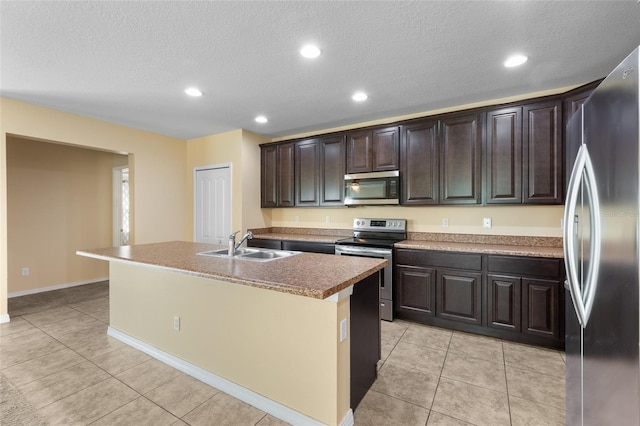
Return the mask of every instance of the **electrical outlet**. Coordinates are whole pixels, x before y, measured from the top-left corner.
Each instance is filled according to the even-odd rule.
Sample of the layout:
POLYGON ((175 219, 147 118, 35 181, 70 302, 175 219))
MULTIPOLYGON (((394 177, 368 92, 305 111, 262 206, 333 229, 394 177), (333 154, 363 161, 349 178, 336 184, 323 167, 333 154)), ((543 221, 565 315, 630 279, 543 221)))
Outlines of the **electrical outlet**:
POLYGON ((492 222, 491 218, 484 218, 483 221, 483 227, 487 228, 491 228, 492 226, 492 222))
POLYGON ((22 276, 28 276, 30 272, 28 267, 23 267, 21 272, 22 276))
POLYGON ((180 331, 180 317, 178 316, 174 316, 173 321, 173 327, 175 331, 180 331))
POLYGON ((343 342, 347 337, 347 321, 346 319, 342 319, 340 323, 340 342, 343 342))
POLYGON ((300 220, 300 218, 297 214, 295 217, 295 222, 299 222, 300 220))
POLYGON ((328 214, 325 218, 325 222, 328 223, 332 222, 331 221, 331 218, 328 214))
POLYGON ((447 218, 443 218, 442 221, 442 226, 444 227, 448 227, 449 225, 449 219, 447 218))

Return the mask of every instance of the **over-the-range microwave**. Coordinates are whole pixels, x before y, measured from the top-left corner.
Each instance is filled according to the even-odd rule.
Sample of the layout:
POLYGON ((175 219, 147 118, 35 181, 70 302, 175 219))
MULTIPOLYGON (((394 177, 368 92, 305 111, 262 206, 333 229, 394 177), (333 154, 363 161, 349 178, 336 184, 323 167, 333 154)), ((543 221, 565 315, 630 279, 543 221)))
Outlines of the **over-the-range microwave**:
POLYGON ((395 171, 373 172, 353 174, 347 174, 344 179, 345 195, 345 205, 399 205, 400 183, 399 171, 395 171))

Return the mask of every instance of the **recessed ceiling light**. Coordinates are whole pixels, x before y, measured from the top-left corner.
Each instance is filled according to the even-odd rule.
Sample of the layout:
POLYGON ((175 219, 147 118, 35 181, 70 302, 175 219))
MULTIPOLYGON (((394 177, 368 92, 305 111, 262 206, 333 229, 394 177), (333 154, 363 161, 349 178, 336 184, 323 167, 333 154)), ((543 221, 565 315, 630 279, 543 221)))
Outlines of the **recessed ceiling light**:
POLYGON ((516 55, 510 56, 504 63, 505 68, 506 67, 515 67, 524 64, 528 59, 528 57, 523 55, 518 54, 516 55))
POLYGON ((309 44, 309 45, 304 46, 300 51, 300 53, 303 57, 308 58, 316 58, 321 55, 321 51, 317 46, 309 44))
POLYGON ((198 89, 194 87, 190 87, 185 90, 185 93, 190 96, 195 97, 199 97, 203 95, 203 92, 198 89))
POLYGON ((355 92, 357 93, 353 94, 352 99, 357 102, 361 102, 366 100, 368 97, 369 96, 365 93, 363 92, 355 92))
POLYGON ((268 120, 265 116, 261 115, 259 117, 258 115, 255 119, 256 122, 259 123, 263 124, 268 122, 268 120))

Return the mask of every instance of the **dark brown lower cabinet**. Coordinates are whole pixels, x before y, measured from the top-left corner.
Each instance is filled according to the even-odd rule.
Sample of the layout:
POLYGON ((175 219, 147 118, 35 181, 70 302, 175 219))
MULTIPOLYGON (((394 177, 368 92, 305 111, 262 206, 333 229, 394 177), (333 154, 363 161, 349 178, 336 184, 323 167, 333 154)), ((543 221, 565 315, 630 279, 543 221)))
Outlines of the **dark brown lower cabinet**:
POLYGON ((522 282, 524 291, 522 300, 523 314, 523 332, 533 335, 558 339, 560 338, 560 311, 557 307, 559 303, 559 296, 561 292, 561 287, 557 281, 539 279, 523 278, 522 282))
POLYGON ((452 270, 440 269, 437 273, 437 316, 441 318, 454 320, 472 324, 481 324, 481 287, 482 277, 481 273, 466 272, 457 270, 452 270))
POLYGON ((436 303, 435 296, 436 292, 435 287, 435 269, 430 268, 398 266, 397 271, 397 275, 402 287, 402 291, 398 292, 400 298, 398 301, 399 309, 416 312, 423 315, 434 316, 436 311, 435 307, 436 303))
POLYGON ((247 242, 247 247, 256 247, 281 250, 287 250, 309 252, 330 254, 334 254, 336 244, 325 242, 290 240, 286 240, 266 238, 253 238, 247 242))
POLYGON ((521 278, 512 276, 487 274, 487 326, 498 329, 521 332, 521 278))
POLYGON ((394 317, 451 329, 486 335, 514 341, 560 349, 564 349, 564 293, 563 288, 564 268, 562 259, 539 258, 518 256, 486 255, 472 253, 448 252, 408 249, 396 249, 395 262, 396 280, 394 284, 394 317))
POLYGON ((381 325, 379 315, 379 292, 380 272, 377 272, 355 284, 350 300, 350 364, 351 394, 350 399, 351 407, 354 411, 377 377, 377 363, 381 357, 381 325))

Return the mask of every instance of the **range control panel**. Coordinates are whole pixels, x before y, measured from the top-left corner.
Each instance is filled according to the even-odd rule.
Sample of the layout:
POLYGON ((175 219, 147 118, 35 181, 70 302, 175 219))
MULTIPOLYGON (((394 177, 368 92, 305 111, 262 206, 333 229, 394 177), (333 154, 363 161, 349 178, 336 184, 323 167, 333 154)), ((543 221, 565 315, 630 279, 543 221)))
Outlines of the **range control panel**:
POLYGON ((383 219, 361 218, 355 218, 353 224, 353 231, 367 231, 390 232, 406 232, 406 219, 383 219))

